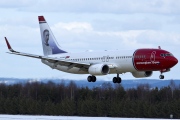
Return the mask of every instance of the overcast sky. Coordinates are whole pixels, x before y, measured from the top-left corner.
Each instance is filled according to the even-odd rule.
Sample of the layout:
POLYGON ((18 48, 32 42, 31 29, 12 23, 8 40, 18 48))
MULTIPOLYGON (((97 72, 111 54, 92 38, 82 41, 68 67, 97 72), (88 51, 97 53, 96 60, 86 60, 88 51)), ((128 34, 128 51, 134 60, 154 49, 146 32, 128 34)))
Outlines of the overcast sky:
MULTIPOLYGON (((61 47, 70 52, 80 52, 88 50, 104 50, 127 49, 150 48, 157 48, 158 46, 173 53, 179 60, 180 56, 180 0, 1 0, 0 3, 0 58, 0 77, 29 78, 53 78, 76 79, 86 79, 87 75, 68 74, 57 70, 53 70, 49 67, 41 63, 39 59, 30 58, 12 55, 5 53, 8 51, 5 43, 4 38, 6 36, 14 49, 18 51, 42 55, 41 39, 38 20, 38 16, 43 15, 51 28, 57 40, 61 47)), ((166 79, 179 79, 180 65, 178 64, 169 72, 164 74, 166 79)), ((130 73, 121 75, 122 79, 134 79, 130 73)), ((97 77, 98 79, 111 80, 115 74, 113 75, 109 75, 102 77, 97 77)), ((151 78, 159 78, 159 72, 154 72, 151 78)))

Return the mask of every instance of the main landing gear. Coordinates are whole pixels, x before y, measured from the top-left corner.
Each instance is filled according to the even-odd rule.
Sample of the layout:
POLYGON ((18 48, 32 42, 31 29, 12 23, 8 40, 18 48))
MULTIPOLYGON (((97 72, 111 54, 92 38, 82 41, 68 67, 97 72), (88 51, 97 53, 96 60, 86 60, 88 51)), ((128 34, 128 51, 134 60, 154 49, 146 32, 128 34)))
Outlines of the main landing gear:
POLYGON ((121 83, 122 80, 121 79, 119 76, 119 74, 116 75, 118 76, 113 78, 113 83, 121 83))
POLYGON ((88 76, 87 80, 89 81, 87 82, 96 82, 96 76, 88 76))
MULTIPOLYGON (((114 82, 112 83, 121 83, 122 80, 121 79, 119 76, 119 75, 118 73, 116 78, 115 76, 112 81, 114 82)), ((90 82, 96 82, 96 76, 92 76, 94 75, 90 76, 92 75, 88 76, 87 78, 87 81, 90 82)))

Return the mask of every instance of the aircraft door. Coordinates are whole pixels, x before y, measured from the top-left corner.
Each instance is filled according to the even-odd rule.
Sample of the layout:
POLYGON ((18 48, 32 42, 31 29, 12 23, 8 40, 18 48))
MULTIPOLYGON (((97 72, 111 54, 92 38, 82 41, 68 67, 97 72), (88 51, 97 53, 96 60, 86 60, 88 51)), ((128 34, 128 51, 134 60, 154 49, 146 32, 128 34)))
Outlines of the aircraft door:
POLYGON ((109 56, 106 56, 106 62, 109 62, 109 56))
POLYGON ((109 56, 103 56, 102 58, 102 62, 109 62, 109 56))

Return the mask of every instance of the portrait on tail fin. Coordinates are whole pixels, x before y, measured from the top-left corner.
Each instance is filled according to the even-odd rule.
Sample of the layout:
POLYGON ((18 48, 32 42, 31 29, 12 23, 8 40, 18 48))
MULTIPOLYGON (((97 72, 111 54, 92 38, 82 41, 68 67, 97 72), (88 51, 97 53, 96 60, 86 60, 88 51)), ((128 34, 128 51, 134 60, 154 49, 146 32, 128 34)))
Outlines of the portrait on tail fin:
POLYGON ((49 41, 50 37, 49 30, 45 29, 43 32, 44 45, 45 49, 47 55, 51 55, 53 52, 51 47, 49 43, 50 39, 49 41))
POLYGON ((49 46, 49 42, 48 44, 49 40, 49 31, 48 30, 44 30, 43 34, 44 40, 45 45, 48 46, 49 46))
POLYGON ((67 52, 61 49, 56 40, 55 37, 54 37, 52 32, 48 24, 43 16, 39 16, 38 19, 39 17, 39 21, 41 36, 43 47, 44 56, 45 55, 50 55, 54 54, 67 53, 67 52))

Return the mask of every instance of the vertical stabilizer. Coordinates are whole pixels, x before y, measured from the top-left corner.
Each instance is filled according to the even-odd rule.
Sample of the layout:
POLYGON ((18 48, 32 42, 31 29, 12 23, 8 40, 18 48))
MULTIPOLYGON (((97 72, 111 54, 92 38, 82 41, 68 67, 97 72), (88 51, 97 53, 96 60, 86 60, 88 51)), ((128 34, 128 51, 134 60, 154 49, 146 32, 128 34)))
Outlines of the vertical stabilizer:
POLYGON ((50 55, 54 54, 67 53, 67 52, 61 49, 60 48, 60 47, 57 42, 51 30, 44 17, 42 16, 38 16, 40 28, 42 43, 44 55, 50 55))

